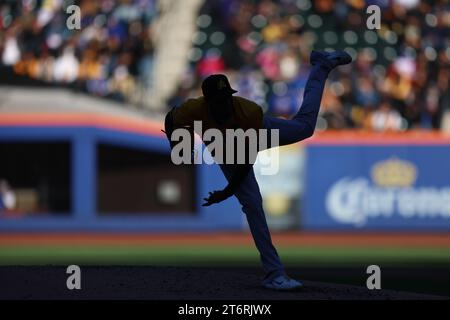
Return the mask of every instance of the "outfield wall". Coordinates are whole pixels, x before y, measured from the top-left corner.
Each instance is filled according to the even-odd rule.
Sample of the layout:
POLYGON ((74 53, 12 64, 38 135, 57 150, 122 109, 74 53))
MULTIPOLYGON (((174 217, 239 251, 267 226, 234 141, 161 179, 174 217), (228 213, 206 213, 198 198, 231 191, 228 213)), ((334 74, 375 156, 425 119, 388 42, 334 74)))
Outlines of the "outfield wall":
MULTIPOLYGON (((86 114, 74 114, 67 113, 54 115, 42 114, 3 114, 0 118, 0 142, 33 142, 64 141, 70 144, 71 205, 68 212, 14 212, 0 215, 0 231, 146 231, 191 230, 238 230, 243 228, 243 218, 236 200, 231 200, 219 206, 201 207, 201 199, 214 189, 218 189, 226 183, 217 165, 195 165, 195 193, 196 197, 194 214, 183 212, 143 212, 136 214, 124 212, 111 215, 99 213, 97 202, 97 180, 98 172, 97 163, 98 157, 97 146, 101 143, 132 149, 144 150, 169 155, 170 150, 164 135, 160 131, 162 125, 146 120, 126 119, 117 117, 86 114)), ((124 185, 124 191, 128 187, 124 185)))
MULTIPOLYGON (((264 199, 267 219, 271 228, 306 230, 450 230, 450 136, 438 133, 417 131, 397 134, 382 134, 358 132, 336 132, 316 133, 313 138, 301 143, 281 148, 279 173, 272 176, 257 176, 264 199)), ((137 214, 125 211, 108 214, 99 213, 99 152, 98 146, 103 144, 169 156, 169 148, 164 135, 160 132, 161 124, 156 122, 121 117, 76 113, 52 114, 11 114, 0 116, 0 143, 27 142, 62 142, 70 144, 70 205, 67 212, 16 212, 0 215, 0 231, 152 231, 176 231, 241 230, 246 228, 245 218, 236 199, 232 198, 218 205, 201 207, 202 199, 211 191, 222 187, 227 183, 217 165, 194 165, 195 181, 192 192, 194 199, 192 212, 141 212, 137 214)), ((159 176, 174 174, 166 169, 159 176)), ((0 171, 2 162, 8 155, 1 155, 0 160, 0 171)), ((124 194, 128 191, 129 185, 123 185, 124 194)), ((120 191, 116 196, 121 197, 120 191)))
POLYGON ((411 132, 399 134, 389 134, 338 132, 329 132, 317 136, 309 141, 306 148, 306 175, 302 206, 302 229, 313 230, 437 230, 450 231, 450 136, 432 132, 411 132))

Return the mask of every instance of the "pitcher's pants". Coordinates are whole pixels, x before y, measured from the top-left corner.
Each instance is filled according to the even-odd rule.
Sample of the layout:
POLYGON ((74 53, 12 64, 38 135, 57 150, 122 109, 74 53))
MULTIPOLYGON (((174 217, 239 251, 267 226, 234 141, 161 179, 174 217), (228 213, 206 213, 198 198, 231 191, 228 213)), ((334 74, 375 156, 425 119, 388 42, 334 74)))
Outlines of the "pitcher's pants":
MULTIPOLYGON (((259 252, 263 268, 266 274, 265 280, 270 280, 280 275, 284 275, 285 271, 284 267, 272 242, 263 207, 262 197, 252 168, 248 175, 239 187, 235 195, 242 206, 242 210, 245 214, 256 246, 259 252)), ((270 130, 279 129, 279 145, 285 145, 295 143, 312 136, 315 128, 325 83, 329 71, 319 65, 313 66, 306 84, 302 106, 298 112, 292 119, 288 120, 265 116, 263 120, 264 124, 264 128, 269 130, 268 137, 270 137, 270 130)), ((235 169, 235 165, 225 164, 219 165, 228 181, 233 175, 235 169)))

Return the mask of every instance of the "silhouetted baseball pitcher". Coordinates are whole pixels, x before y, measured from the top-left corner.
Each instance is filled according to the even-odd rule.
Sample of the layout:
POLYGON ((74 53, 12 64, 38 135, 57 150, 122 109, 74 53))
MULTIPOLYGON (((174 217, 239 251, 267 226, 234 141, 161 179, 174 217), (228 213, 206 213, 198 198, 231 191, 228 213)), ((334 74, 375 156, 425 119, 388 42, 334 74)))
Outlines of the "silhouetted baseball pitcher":
MULTIPOLYGON (((297 114, 291 119, 282 119, 263 115, 261 107, 255 103, 244 98, 232 95, 238 91, 232 89, 226 76, 219 74, 209 76, 203 81, 202 86, 203 97, 188 100, 179 107, 172 109, 165 117, 165 131, 172 148, 175 144, 171 139, 172 132, 177 128, 186 127, 192 128, 194 121, 201 121, 203 130, 214 128, 223 131, 227 129, 263 129, 272 130, 277 129, 279 136, 279 145, 287 145, 301 141, 313 135, 315 128, 325 83, 329 72, 337 66, 350 63, 352 59, 347 53, 342 51, 326 52, 312 51, 310 58, 312 68, 305 88, 303 102, 297 114)), ((250 230, 261 258, 263 268, 266 274, 263 280, 263 287, 278 290, 294 290, 303 286, 299 281, 289 278, 275 248, 272 243, 263 208, 262 197, 253 171, 252 162, 244 164, 219 164, 229 184, 222 190, 210 192, 203 206, 209 206, 235 195, 242 206, 242 210, 246 215, 250 230)))

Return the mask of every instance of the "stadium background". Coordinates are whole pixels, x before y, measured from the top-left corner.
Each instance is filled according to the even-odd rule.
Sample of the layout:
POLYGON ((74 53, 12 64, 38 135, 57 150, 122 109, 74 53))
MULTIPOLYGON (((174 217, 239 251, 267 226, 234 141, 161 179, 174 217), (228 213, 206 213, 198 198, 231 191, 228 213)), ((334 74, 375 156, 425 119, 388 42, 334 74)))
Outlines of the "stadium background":
POLYGON ((204 209, 199 200, 209 191, 221 187, 225 181, 215 166, 171 166, 167 142, 159 131, 165 111, 189 97, 198 96, 201 80, 210 73, 226 73, 240 95, 258 102, 267 114, 284 117, 294 114, 300 105, 308 70, 308 54, 312 50, 346 49, 356 61, 331 73, 323 99, 315 136, 310 141, 280 149, 280 172, 274 176, 259 176, 267 217, 282 258, 298 277, 364 285, 365 266, 376 263, 386 270, 388 287, 448 294, 450 280, 446 272, 450 259, 449 213, 450 157, 448 153, 450 122, 449 68, 450 64, 450 14, 448 1, 327 1, 291 0, 269 1, 182 1, 172 0, 99 1, 26 0, 0 2, 0 181, 0 264, 125 264, 219 266, 246 268, 247 272, 258 272, 258 257, 235 199, 204 209), (365 8, 374 3, 382 9, 381 30, 367 30, 365 8), (66 8, 73 3, 81 7, 81 30, 68 30, 66 8), (331 191, 348 192, 332 202, 331 191))

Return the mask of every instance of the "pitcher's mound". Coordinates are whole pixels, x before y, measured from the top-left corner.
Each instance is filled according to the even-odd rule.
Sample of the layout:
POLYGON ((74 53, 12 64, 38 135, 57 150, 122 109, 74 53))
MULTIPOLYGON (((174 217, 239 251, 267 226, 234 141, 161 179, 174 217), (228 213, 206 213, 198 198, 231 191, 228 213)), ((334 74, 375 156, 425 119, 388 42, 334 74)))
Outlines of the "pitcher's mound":
POLYGON ((182 267, 119 266, 81 266, 81 290, 68 290, 66 284, 67 279, 70 275, 66 273, 66 267, 58 266, 38 266, 34 267, 16 266, 0 267, 0 280, 3 288, 0 292, 0 299, 113 299, 180 300, 214 299, 229 300, 286 300, 361 299, 438 299, 443 297, 387 290, 368 290, 368 288, 327 283, 304 281, 304 288, 295 292, 277 292, 265 289, 260 286, 260 277, 256 275, 243 274, 222 269, 218 271, 213 269, 182 267))

